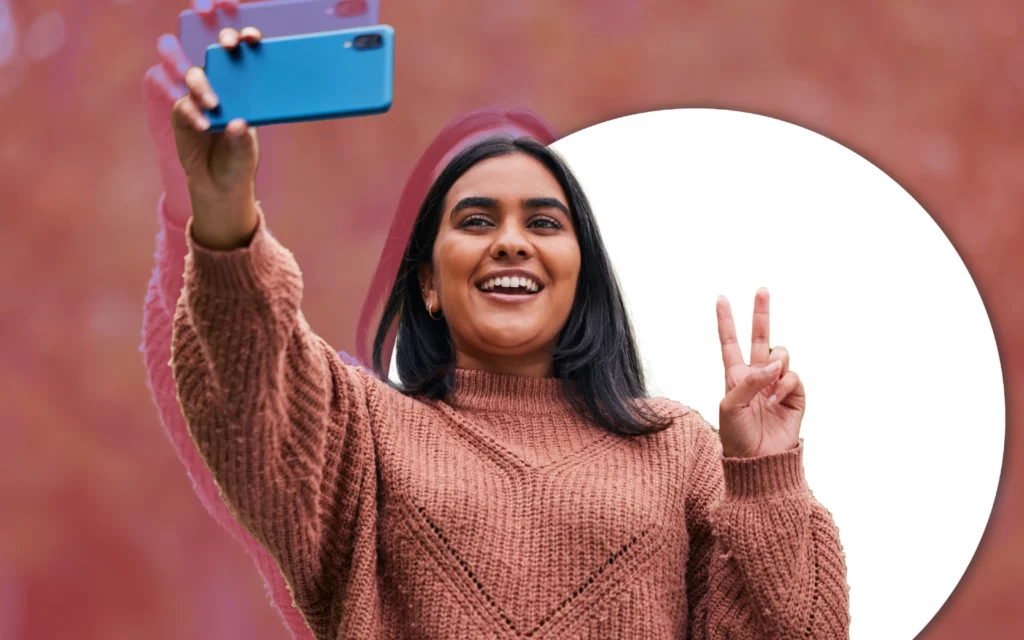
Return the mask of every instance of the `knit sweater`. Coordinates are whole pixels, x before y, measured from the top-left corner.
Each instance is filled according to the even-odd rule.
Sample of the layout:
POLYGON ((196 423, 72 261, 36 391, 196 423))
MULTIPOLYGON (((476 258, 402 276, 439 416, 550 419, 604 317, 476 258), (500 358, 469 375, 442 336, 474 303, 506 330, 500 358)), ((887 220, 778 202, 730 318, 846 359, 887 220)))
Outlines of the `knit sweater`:
POLYGON ((274 557, 314 638, 344 638, 842 638, 848 634, 848 594, 842 550, 831 515, 810 495, 802 469, 802 448, 751 460, 723 458, 717 433, 695 412, 670 400, 653 400, 655 408, 674 422, 657 434, 629 437, 614 435, 574 413, 560 381, 457 370, 454 395, 442 402, 406 397, 364 370, 348 365, 308 327, 300 309, 303 279, 293 256, 268 233, 263 215, 248 247, 216 252, 189 242, 182 293, 174 316, 171 366, 182 413, 197 447, 234 516, 274 557))
MULTIPOLYGON (((177 398, 177 393, 169 364, 171 353, 172 322, 175 307, 182 290, 184 266, 188 248, 185 236, 185 225, 169 214, 165 198, 161 198, 156 212, 160 230, 156 238, 155 266, 149 283, 143 311, 142 351, 149 385, 161 424, 192 481, 193 488, 200 501, 218 524, 231 534, 251 556, 259 572, 265 580, 272 603, 280 613, 284 623, 295 640, 312 640, 312 636, 299 611, 293 606, 292 597, 273 557, 235 518, 222 499, 213 477, 199 453, 188 431, 177 398)), ((342 351, 338 356, 350 364, 357 365, 357 360, 342 351)))

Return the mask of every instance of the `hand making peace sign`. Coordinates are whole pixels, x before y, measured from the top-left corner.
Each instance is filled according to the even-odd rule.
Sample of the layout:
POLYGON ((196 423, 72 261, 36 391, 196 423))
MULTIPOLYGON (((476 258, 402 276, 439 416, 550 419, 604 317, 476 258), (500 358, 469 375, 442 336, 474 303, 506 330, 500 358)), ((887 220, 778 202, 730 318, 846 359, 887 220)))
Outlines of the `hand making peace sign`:
POLYGON ((728 457, 751 458, 781 453, 796 447, 799 442, 799 431, 806 404, 803 384, 795 372, 789 370, 789 352, 783 347, 769 348, 769 292, 763 288, 756 293, 753 316, 750 364, 745 363, 739 346, 729 303, 725 297, 719 297, 717 304, 718 326, 722 350, 726 382, 726 394, 720 405, 719 426, 724 455, 728 457))

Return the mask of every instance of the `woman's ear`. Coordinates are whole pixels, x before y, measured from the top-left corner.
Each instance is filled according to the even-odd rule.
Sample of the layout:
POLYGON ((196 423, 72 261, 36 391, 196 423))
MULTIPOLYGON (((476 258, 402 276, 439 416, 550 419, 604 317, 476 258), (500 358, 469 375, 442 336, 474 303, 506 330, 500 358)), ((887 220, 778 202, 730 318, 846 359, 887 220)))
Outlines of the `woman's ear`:
POLYGON ((418 268, 418 280, 420 284, 421 295, 424 303, 429 307, 437 305, 437 296, 433 280, 433 269, 431 264, 425 263, 418 268))

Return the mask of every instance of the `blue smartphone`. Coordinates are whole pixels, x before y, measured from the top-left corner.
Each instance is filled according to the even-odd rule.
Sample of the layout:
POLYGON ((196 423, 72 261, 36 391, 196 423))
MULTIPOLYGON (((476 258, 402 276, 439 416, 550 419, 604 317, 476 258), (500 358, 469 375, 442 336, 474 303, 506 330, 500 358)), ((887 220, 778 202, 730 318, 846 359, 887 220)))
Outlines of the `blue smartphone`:
POLYGON ((179 16, 178 37, 183 49, 191 64, 202 65, 207 47, 218 42, 218 35, 221 29, 230 27, 238 30, 250 26, 259 29, 264 38, 268 38, 373 26, 379 23, 379 0, 264 0, 257 2, 243 2, 231 11, 218 8, 209 16, 203 16, 192 10, 182 11, 179 16))
POLYGON ((393 28, 387 25, 265 39, 256 44, 242 43, 232 51, 214 44, 206 50, 205 72, 220 101, 218 108, 205 112, 211 123, 211 131, 221 131, 233 118, 243 118, 252 126, 257 126, 379 114, 390 110, 393 98, 393 28))

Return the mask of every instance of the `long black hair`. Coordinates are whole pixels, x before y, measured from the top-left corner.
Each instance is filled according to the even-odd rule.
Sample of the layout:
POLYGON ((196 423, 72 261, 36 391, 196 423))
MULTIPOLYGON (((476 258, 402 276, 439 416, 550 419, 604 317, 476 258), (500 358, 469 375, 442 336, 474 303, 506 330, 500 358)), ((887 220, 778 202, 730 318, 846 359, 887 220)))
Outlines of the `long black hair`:
POLYGON ((389 377, 382 365, 382 353, 391 325, 398 319, 396 350, 397 367, 403 393, 442 400, 455 390, 455 348, 447 322, 431 320, 421 297, 418 267, 432 261, 434 245, 441 222, 445 197, 455 182, 471 168, 483 160, 520 153, 528 155, 542 163, 557 180, 566 195, 581 254, 581 265, 573 305, 566 325, 559 334, 554 355, 554 376, 562 380, 565 395, 577 412, 606 429, 622 435, 637 435, 661 430, 670 424, 648 404, 643 370, 620 289, 588 201, 578 181, 563 160, 549 148, 528 137, 494 136, 472 145, 457 154, 440 173, 427 194, 420 209, 376 333, 373 349, 373 368, 384 380, 389 377))

